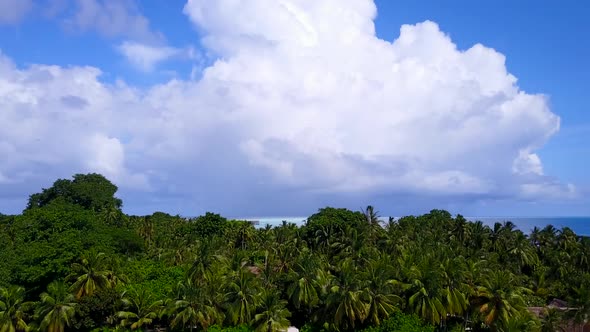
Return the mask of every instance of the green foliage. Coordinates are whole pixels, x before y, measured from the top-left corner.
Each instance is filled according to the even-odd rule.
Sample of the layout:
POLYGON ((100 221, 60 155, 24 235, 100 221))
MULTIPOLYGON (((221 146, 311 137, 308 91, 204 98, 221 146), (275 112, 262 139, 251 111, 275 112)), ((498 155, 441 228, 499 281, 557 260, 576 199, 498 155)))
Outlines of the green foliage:
POLYGON ((103 176, 99 174, 94 173, 90 174, 77 174, 73 176, 73 180, 61 179, 55 181, 51 188, 43 189, 41 193, 32 194, 29 199, 26 210, 45 206, 56 200, 61 200, 65 202, 78 205, 88 210, 99 211, 110 207, 114 207, 120 209, 122 205, 122 201, 114 196, 118 188, 103 176))
POLYGON ((174 289, 180 281, 182 281, 186 273, 186 269, 178 266, 168 266, 161 261, 145 260, 131 260, 126 263, 122 272, 129 278, 129 284, 123 288, 136 291, 144 290, 157 299, 163 299, 171 295, 174 289))
POLYGON ((282 331, 290 325, 302 327, 302 331, 435 331, 460 331, 467 327, 474 331, 552 331, 575 321, 587 321, 590 316, 590 239, 578 236, 568 228, 559 229, 549 226, 526 235, 509 222, 497 223, 490 227, 438 209, 424 215, 391 219, 383 227, 375 209, 370 206, 360 212, 327 207, 310 216, 304 226, 285 223, 276 227, 256 228, 247 221, 228 220, 213 212, 190 219, 158 212, 148 216, 125 216, 120 209, 121 203, 114 196, 117 188, 99 174, 75 175, 74 180, 59 180, 50 188, 31 196, 28 208, 20 216, 0 216, 0 330, 43 330, 114 331, 168 328, 172 330, 245 331, 282 331), (565 299, 572 310, 544 310, 540 320, 530 315, 527 306, 544 307, 551 299, 565 299))
POLYGON ((418 316, 414 315, 409 315, 397 312, 383 322, 380 326, 372 327, 363 330, 363 332, 434 332, 435 330, 434 326, 425 324, 418 316))
POLYGON ((227 226, 227 219, 222 217, 218 214, 208 212, 203 216, 201 216, 193 220, 192 221, 194 225, 192 228, 195 235, 199 238, 210 238, 216 236, 220 236, 224 234, 225 229, 227 226))
POLYGON ((255 330, 260 332, 269 331, 280 331, 285 330, 289 327, 290 323, 288 319, 292 314, 286 308, 288 301, 280 299, 279 294, 273 290, 266 290, 261 293, 261 297, 259 313, 255 315, 253 323, 255 330))
POLYGON ((121 307, 121 292, 111 288, 96 291, 92 296, 85 296, 78 300, 76 308, 76 314, 73 321, 73 326, 76 330, 83 331, 89 331, 98 328, 107 327, 104 325, 115 322, 115 314, 117 309, 121 307))
POLYGON ((366 216, 361 212, 356 212, 341 208, 326 207, 319 210, 318 212, 307 218, 306 229, 307 231, 323 227, 334 227, 338 229, 343 229, 347 227, 354 227, 362 224, 366 222, 366 216))
POLYGON ((7 250, 0 254, 5 257, 10 264, 7 268, 10 272, 9 283, 26 285, 30 287, 39 286, 39 292, 51 281, 57 279, 63 279, 70 271, 70 264, 80 257, 85 248, 91 246, 88 242, 90 232, 92 227, 92 213, 84 210, 77 206, 60 202, 54 202, 44 207, 27 211, 22 215, 16 217, 10 228, 14 235, 13 243, 7 250))
MULTIPOLYGON (((366 228, 367 224, 365 215, 361 212, 354 212, 346 209, 326 207, 320 210, 315 214, 308 218, 304 229, 304 238, 308 244, 313 248, 325 248, 338 249, 338 247, 334 247, 334 242, 344 237, 349 237, 345 230, 361 230, 366 228)), ((338 250, 334 250, 334 254, 338 252, 338 250)))
POLYGON ((120 325, 124 327, 129 327, 133 330, 142 330, 152 325, 155 319, 157 319, 163 307, 163 300, 156 299, 144 290, 139 291, 136 290, 123 293, 123 297, 121 301, 123 305, 123 310, 117 312, 117 316, 120 320, 120 325))
POLYGON ((77 299, 87 296, 91 296, 97 292, 114 286, 109 278, 112 273, 108 268, 108 258, 104 253, 90 252, 85 254, 79 262, 73 264, 72 272, 67 279, 72 281, 71 289, 77 299))
POLYGON ((44 331, 57 332, 63 332, 68 327, 72 325, 72 320, 74 316, 76 304, 74 296, 70 293, 66 284, 61 281, 55 281, 50 283, 46 292, 41 294, 41 301, 38 307, 37 316, 41 318, 40 329, 44 331))
POLYGON ((93 234, 92 238, 96 241, 93 246, 95 248, 99 248, 106 252, 111 252, 109 251, 127 256, 132 256, 144 252, 144 243, 140 236, 134 232, 126 229, 114 228, 116 227, 101 225, 97 225, 93 228, 99 235, 93 234))
POLYGON ((30 302, 25 302, 25 289, 17 286, 11 286, 6 288, 0 288, 0 331, 5 332, 24 331, 28 330, 29 312, 31 307, 32 307, 30 302))
POLYGON ((28 210, 21 215, 13 217, 1 226, 10 236, 6 237, 0 236, 0 244, 5 250, 0 250, 0 284, 18 284, 26 286, 39 294, 52 280, 63 279, 72 272, 71 267, 88 249, 113 254, 121 253, 131 255, 141 252, 144 248, 141 239, 132 231, 104 224, 94 212, 86 210, 80 206, 56 200, 42 207, 28 210))
POLYGON ((130 222, 132 226, 143 239, 146 247, 151 248, 155 247, 165 249, 175 248, 180 244, 186 245, 190 243, 187 240, 187 235, 190 235, 190 230, 186 220, 178 216, 174 216, 161 212, 156 212, 149 216, 131 218, 130 222))
POLYGON ((423 332, 434 331, 434 327, 426 324, 420 320, 418 316, 412 315, 406 315, 399 313, 397 313, 387 320, 384 323, 381 327, 381 331, 386 332, 400 331, 401 332, 423 332))

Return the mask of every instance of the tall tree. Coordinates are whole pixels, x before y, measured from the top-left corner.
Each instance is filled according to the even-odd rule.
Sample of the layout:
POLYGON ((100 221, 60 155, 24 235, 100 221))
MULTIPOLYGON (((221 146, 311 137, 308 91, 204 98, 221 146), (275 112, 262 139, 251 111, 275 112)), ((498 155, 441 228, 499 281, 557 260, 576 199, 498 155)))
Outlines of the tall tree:
POLYGON ((519 286, 513 274, 508 271, 496 271, 491 272, 483 281, 483 285, 478 287, 477 296, 474 300, 474 304, 478 307, 479 312, 483 315, 483 321, 495 331, 507 324, 511 318, 518 317, 527 312, 525 303, 522 294, 530 291, 525 288, 519 286))
POLYGON ((577 323, 581 323, 586 324, 590 321, 590 274, 585 274, 583 277, 584 282, 580 285, 573 288, 573 293, 570 299, 570 305, 576 309, 569 313, 574 319, 577 323))
POLYGON ((303 308, 310 309, 318 305, 319 301, 319 297, 316 279, 317 271, 320 267, 320 263, 315 255, 308 250, 305 250, 295 265, 295 273, 292 274, 295 278, 288 287, 287 292, 291 301, 296 308, 299 309, 303 308))
POLYGON ((446 319, 448 305, 445 305, 446 295, 446 291, 444 283, 444 271, 435 262, 438 260, 430 254, 424 257, 418 257, 414 254, 407 254, 403 266, 407 281, 407 295, 408 307, 417 315, 428 322, 436 324, 446 319), (412 258, 418 260, 415 264, 411 262, 412 258))
POLYGON ((447 313, 443 302, 444 300, 443 289, 439 288, 430 287, 419 279, 415 279, 412 286, 416 290, 408 299, 408 304, 418 316, 432 323, 440 323, 445 318, 447 313))
POLYGON ((41 322, 40 327, 42 331, 53 332, 64 332, 65 328, 70 326, 75 313, 75 308, 77 304, 74 297, 69 291, 65 283, 60 281, 54 281, 48 285, 47 292, 42 293, 40 297, 41 301, 37 310, 37 315, 42 319, 41 322))
POLYGON ((139 291, 135 290, 123 294, 123 299, 122 301, 125 309, 117 313, 117 317, 121 319, 120 325, 122 326, 131 328, 131 330, 142 330, 152 324, 154 319, 158 317, 162 309, 163 301, 161 300, 155 300, 152 295, 148 293, 145 289, 139 291))
POLYGON ((358 277, 360 273, 356 268, 352 260, 348 259, 340 264, 337 276, 334 280, 335 284, 330 288, 328 296, 326 300, 326 313, 332 317, 334 327, 338 329, 353 329, 364 321, 367 316, 369 308, 365 295, 363 291, 361 281, 358 277))
POLYGON ((177 298, 168 304, 168 312, 172 318, 171 322, 171 326, 175 328, 182 328, 192 330, 196 327, 206 330, 210 326, 223 321, 223 314, 217 310, 216 304, 211 295, 207 292, 206 285, 198 286, 192 278, 188 278, 178 285, 177 292, 177 298))
POLYGON ((565 331, 563 313, 554 307, 549 309, 545 309, 542 315, 541 326, 541 332, 561 332, 565 331))
POLYGON ((365 276, 366 282, 364 291, 368 301, 367 322, 374 325, 379 325, 382 321, 390 316, 397 308, 397 304, 403 301, 395 292, 398 287, 401 283, 393 278, 393 274, 390 267, 390 261, 387 256, 378 259, 370 261, 367 267, 365 276))
POLYGON ((104 253, 89 253, 86 257, 82 258, 81 263, 73 263, 73 273, 67 278, 75 280, 71 287, 75 294, 77 299, 94 294, 98 290, 110 287, 111 285, 109 278, 110 271, 106 269, 105 263, 107 258, 104 253))
POLYGON ((246 324, 250 322, 254 316, 255 311, 259 304, 261 288, 259 281, 251 271, 245 267, 242 267, 234 276, 229 279, 226 288, 226 292, 225 296, 230 316, 229 317, 233 324, 246 324))
POLYGON ((55 200, 61 199, 67 202, 79 205, 89 210, 100 211, 113 207, 119 210, 122 205, 122 201, 114 196, 118 188, 102 175, 94 173, 90 174, 77 174, 73 176, 73 180, 65 179, 59 179, 49 188, 43 189, 41 193, 32 194, 29 199, 26 209, 30 209, 44 206, 55 200))
POLYGON ((140 237, 143 238, 146 247, 149 249, 152 247, 154 236, 155 235, 154 224, 150 216, 145 216, 137 218, 138 226, 137 230, 140 237))
POLYGON ((369 205, 362 212, 365 218, 367 223, 371 225, 379 225, 380 223, 379 217, 379 212, 375 210, 373 206, 369 205))
POLYGON ((24 301, 25 293, 24 287, 12 286, 7 288, 0 288, 0 332, 7 332, 28 331, 28 325, 26 321, 28 308, 31 308, 31 303, 24 301))
POLYGON ((258 332, 273 332, 284 331, 289 327, 290 323, 288 319, 291 315, 288 309, 286 309, 287 301, 281 300, 275 290, 269 289, 262 292, 259 313, 255 315, 253 325, 258 332))

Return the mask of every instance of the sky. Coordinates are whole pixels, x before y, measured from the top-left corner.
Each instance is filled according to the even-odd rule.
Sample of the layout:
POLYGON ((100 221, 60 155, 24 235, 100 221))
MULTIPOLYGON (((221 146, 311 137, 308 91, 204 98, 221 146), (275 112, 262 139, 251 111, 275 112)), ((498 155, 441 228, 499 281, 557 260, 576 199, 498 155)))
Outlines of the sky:
POLYGON ((372 203, 384 215, 416 214, 439 208, 471 216, 590 216, 590 121, 586 89, 590 84, 590 19, 590 7, 580 1, 340 0, 0 0, 0 213, 18 213, 25 207, 27 196, 51 185, 56 179, 89 172, 100 172, 117 185, 127 213, 146 214, 158 211, 194 216, 210 210, 228 216, 306 216, 327 205, 357 209, 372 203))

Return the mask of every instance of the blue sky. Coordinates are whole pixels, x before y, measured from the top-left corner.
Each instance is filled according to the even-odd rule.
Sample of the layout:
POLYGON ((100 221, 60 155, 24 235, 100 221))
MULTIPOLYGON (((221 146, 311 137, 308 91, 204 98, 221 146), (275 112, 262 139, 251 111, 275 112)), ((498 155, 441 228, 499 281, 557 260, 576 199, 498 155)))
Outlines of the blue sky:
POLYGON ((202 1, 0 0, 0 153, 8 157, 0 163, 0 212, 11 213, 21 211, 29 194, 59 178, 82 172, 101 172, 118 184, 128 213, 148 213, 159 210, 191 215, 213 210, 229 215, 306 215, 325 205, 356 208, 373 203, 384 214, 420 213, 442 207, 456 213, 485 216, 530 215, 558 216, 590 214, 590 148, 590 116, 583 88, 588 86, 590 47, 585 38, 590 32, 590 7, 578 1, 493 1, 418 1, 322 0, 312 3, 300 0, 202 1))

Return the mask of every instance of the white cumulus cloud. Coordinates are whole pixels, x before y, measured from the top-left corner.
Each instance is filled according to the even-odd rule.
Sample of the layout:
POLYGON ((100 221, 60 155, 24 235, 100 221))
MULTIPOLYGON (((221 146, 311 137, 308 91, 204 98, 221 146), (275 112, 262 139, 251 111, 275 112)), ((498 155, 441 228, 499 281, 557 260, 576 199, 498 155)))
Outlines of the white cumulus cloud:
POLYGON ((0 163, 0 172, 5 182, 19 183, 75 172, 86 171, 101 172, 119 181, 122 185, 143 188, 147 188, 147 180, 141 172, 131 173, 125 163, 125 148, 116 136, 125 135, 124 124, 116 124, 123 114, 114 114, 130 101, 137 103, 132 90, 123 85, 105 86, 96 79, 100 74, 99 69, 88 67, 63 68, 56 66, 34 65, 22 70, 17 68, 8 58, 0 54, 0 121, 2 128, 0 132, 0 152, 5 156, 0 163))
POLYGON ((205 31, 204 41, 224 58, 208 69, 202 82, 228 92, 221 98, 233 108, 226 116, 250 129, 241 146, 251 163, 275 173, 278 181, 338 190, 411 190, 447 193, 516 193, 522 191, 527 181, 549 181, 542 175, 540 161, 531 151, 539 148, 559 127, 559 118, 549 111, 545 96, 527 94, 519 90, 515 77, 506 71, 504 55, 479 44, 462 51, 432 22, 403 26, 397 39, 391 42, 376 38, 373 23, 377 10, 371 1, 360 0, 338 1, 219 1, 189 0, 184 11, 200 29, 205 31), (526 155, 528 166, 536 178, 520 177, 526 155))
MULTIPOLYGON (((479 44, 461 51, 435 23, 429 21, 401 27, 399 38, 389 41, 377 38, 373 23, 377 9, 371 0, 216 0, 189 0, 183 10, 203 34, 203 45, 219 56, 216 62, 204 69, 200 80, 174 80, 145 89, 134 88, 122 83, 102 84, 97 68, 36 65, 18 69, 5 57, 0 58, 0 151, 14 151, 12 159, 0 161, 4 181, 24 181, 43 169, 58 174, 81 169, 102 171, 117 177, 124 188, 149 189, 162 195, 184 195, 203 207, 231 194, 233 204, 262 192, 272 193, 287 190, 304 194, 362 193, 368 196, 389 193, 422 193, 430 195, 470 195, 476 197, 534 198, 571 196, 575 189, 543 173, 542 163, 536 152, 559 128, 559 117, 550 111, 546 96, 526 93, 519 89, 516 78, 507 71, 504 56, 493 49, 479 44)), ((130 43, 137 66, 148 69, 172 55, 173 49, 157 50, 130 43)))
POLYGON ((174 57, 179 56, 185 53, 184 50, 167 46, 154 46, 131 41, 125 41, 117 48, 126 58, 131 64, 140 70, 147 72, 152 71, 157 64, 174 57))

